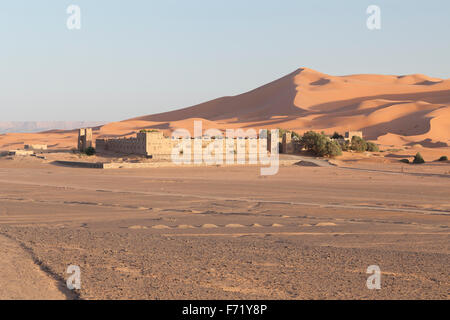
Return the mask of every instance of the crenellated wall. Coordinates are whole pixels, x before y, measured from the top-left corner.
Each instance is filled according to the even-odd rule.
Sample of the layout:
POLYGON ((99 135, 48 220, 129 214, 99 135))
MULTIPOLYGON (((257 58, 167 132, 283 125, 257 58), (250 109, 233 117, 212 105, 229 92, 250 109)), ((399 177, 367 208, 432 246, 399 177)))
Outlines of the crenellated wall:
POLYGON ((114 138, 108 139, 96 139, 96 148, 97 152, 106 151, 127 154, 132 154, 145 156, 166 155, 170 155, 174 144, 172 140, 164 137, 162 132, 139 132, 135 138, 122 138, 118 139, 114 138))
MULTIPOLYGON (((190 151, 192 158, 205 154, 215 155, 216 150, 225 157, 228 154, 240 155, 244 154, 247 158, 255 154, 260 154, 260 148, 263 147, 264 151, 271 152, 272 143, 277 143, 272 147, 281 153, 290 154, 301 151, 302 147, 297 141, 292 140, 292 133, 288 132, 283 134, 282 138, 275 137, 272 142, 271 132, 267 131, 266 138, 262 139, 263 145, 260 144, 259 139, 253 138, 232 138, 212 139, 205 136, 201 138, 201 142, 197 144, 199 140, 191 138, 190 142, 190 151), (199 152, 200 148, 201 144, 201 152, 199 152)), ((173 149, 183 144, 183 140, 179 139, 172 139, 165 137, 162 132, 157 131, 143 132, 137 133, 136 137, 130 138, 124 138, 96 139, 96 146, 97 152, 111 152, 132 155, 140 155, 148 157, 163 159, 171 159, 173 149)), ((80 129, 79 147, 83 148, 90 144, 90 138, 92 135, 92 131, 88 129, 80 129)), ((360 131, 345 132, 345 140, 350 140, 354 136, 363 137, 363 133, 360 131)), ((186 151, 179 147, 177 152, 182 154, 186 151)))
MULTIPOLYGON (((162 132, 139 132, 135 138, 126 138, 96 139, 96 148, 97 152, 109 152, 140 155, 155 158, 170 158, 172 154, 172 150, 178 146, 182 141, 177 139, 165 138, 162 132)), ((218 150, 222 149, 221 153, 225 155, 227 153, 240 154, 242 153, 247 155, 259 153, 260 146, 257 139, 246 139, 236 138, 215 140, 203 137, 201 141, 202 154, 209 147, 209 152, 213 154, 216 149, 214 145, 217 142, 218 150)), ((191 153, 194 154, 195 146, 195 139, 191 139, 191 153)), ((264 150, 267 151, 267 146, 264 144, 264 150)))

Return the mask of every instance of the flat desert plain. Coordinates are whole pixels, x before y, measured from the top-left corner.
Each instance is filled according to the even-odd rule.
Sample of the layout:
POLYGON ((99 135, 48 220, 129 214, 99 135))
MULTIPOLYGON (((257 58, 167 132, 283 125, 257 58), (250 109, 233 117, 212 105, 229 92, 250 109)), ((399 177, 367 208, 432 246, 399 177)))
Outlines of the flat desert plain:
POLYGON ((450 208, 450 164, 434 162, 421 165, 404 165, 394 161, 387 163, 374 160, 340 160, 333 166, 318 167, 295 165, 282 165, 277 175, 263 177, 258 166, 167 167, 161 168, 105 170, 61 167, 44 160, 28 157, 2 157, 0 161, 0 265, 2 272, 0 279, 0 298, 89 299, 448 299, 450 290, 449 272, 450 208), (81 271, 81 290, 69 291, 65 286, 68 265, 78 265, 81 271), (377 264, 381 270, 381 290, 369 290, 366 285, 367 267, 377 264))

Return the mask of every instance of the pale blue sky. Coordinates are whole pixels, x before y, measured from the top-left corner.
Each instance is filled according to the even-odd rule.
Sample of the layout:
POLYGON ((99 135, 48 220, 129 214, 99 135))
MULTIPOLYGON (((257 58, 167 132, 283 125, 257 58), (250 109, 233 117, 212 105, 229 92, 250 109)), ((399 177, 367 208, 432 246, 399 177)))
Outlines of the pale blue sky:
POLYGON ((29 120, 99 120, 112 121, 185 107, 222 96, 239 94, 274 80, 303 66, 334 75, 361 73, 403 74, 420 73, 443 78, 450 78, 450 1, 446 0, 323 0, 319 1, 263 0, 94 0, 3 0, 0 5, 0 121, 29 120), (366 28, 366 8, 372 4, 381 6, 382 30, 372 32, 366 28), (71 3, 81 7, 81 30, 69 31, 66 26, 67 8, 71 3))

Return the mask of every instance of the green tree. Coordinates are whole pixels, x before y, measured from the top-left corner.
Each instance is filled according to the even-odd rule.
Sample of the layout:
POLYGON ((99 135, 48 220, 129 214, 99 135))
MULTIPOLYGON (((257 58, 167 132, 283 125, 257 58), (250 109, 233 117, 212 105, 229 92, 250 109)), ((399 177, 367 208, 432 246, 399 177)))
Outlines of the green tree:
POLYGON ((342 150, 343 151, 349 151, 351 147, 351 145, 349 141, 347 140, 338 140, 338 144, 339 143, 342 150))
POLYGON ((96 151, 95 148, 91 147, 89 147, 85 150, 85 154, 89 156, 95 155, 96 151))
POLYGON ((344 136, 338 133, 339 132, 334 132, 334 134, 330 137, 333 139, 344 139, 344 136))
POLYGON ((317 156, 328 156, 333 157, 342 154, 342 150, 340 146, 337 142, 331 140, 323 134, 312 131, 307 131, 303 136, 300 141, 303 147, 317 156))
POLYGON ((325 151, 326 149, 325 155, 331 157, 339 156, 342 155, 342 150, 340 146, 336 141, 328 140, 326 143, 325 151))
POLYGON ((292 139, 297 140, 301 140, 301 136, 297 133, 298 132, 292 131, 292 139))
POLYGON ((305 133, 301 139, 301 143, 305 149, 317 155, 321 154, 325 148, 326 142, 326 138, 322 135, 319 133, 313 131, 309 131, 305 133))
POLYGON ((367 142, 367 148, 366 150, 370 152, 379 152, 379 146, 372 142, 367 142))
POLYGON ((351 150, 353 150, 359 152, 363 152, 367 150, 367 142, 363 139, 362 138, 357 136, 353 136, 352 138, 351 145, 351 150))

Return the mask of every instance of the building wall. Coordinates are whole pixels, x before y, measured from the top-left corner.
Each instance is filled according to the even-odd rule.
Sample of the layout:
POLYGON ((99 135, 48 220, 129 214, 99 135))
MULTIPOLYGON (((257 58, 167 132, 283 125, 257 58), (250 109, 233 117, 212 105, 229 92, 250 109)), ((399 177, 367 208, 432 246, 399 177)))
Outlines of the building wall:
MULTIPOLYGON (((96 149, 98 153, 103 151, 127 154, 132 154, 146 156, 150 156, 153 158, 171 158, 172 150, 180 144, 181 140, 172 139, 164 137, 162 132, 139 132, 135 138, 107 139, 96 139, 96 149)), ((216 142, 223 142, 222 151, 221 151, 224 155, 228 152, 235 154, 241 153, 245 153, 246 155, 259 153, 259 144, 257 139, 241 139, 222 139, 216 142), (231 145, 227 150, 227 142, 231 145)), ((204 138, 201 142, 202 154, 207 146, 216 141, 214 140, 204 138)), ((194 139, 191 139, 191 145, 192 155, 194 152, 194 139)), ((263 150, 267 150, 267 146, 263 146, 263 150)), ((216 148, 214 146, 213 155, 216 148)))
POLYGON ((86 149, 93 146, 93 140, 92 128, 86 128, 84 129, 79 129, 78 134, 78 149, 81 153, 82 152, 86 151, 86 149))
POLYGON ((347 140, 351 141, 354 136, 356 136, 362 138, 363 138, 363 134, 362 131, 348 131, 350 132, 345 132, 345 140, 347 140))
POLYGON ((162 154, 165 150, 169 155, 172 149, 173 148, 169 148, 170 140, 164 137, 162 132, 139 132, 135 138, 107 139, 96 139, 96 148, 98 152, 107 151, 126 154, 133 154, 145 156, 151 156, 155 154, 162 154))
POLYGON ((24 149, 27 150, 47 150, 48 146, 43 144, 32 144, 30 145, 24 145, 24 149))
POLYGON ((152 155, 153 159, 158 157, 161 158, 171 157, 172 149, 177 145, 174 140, 164 137, 163 132, 147 132, 145 133, 138 133, 138 139, 144 140, 145 147, 145 151, 148 156, 152 155))
POLYGON ((96 148, 98 152, 104 151, 108 151, 121 153, 128 154, 134 154, 147 156, 146 152, 146 146, 145 141, 140 140, 136 138, 124 138, 120 139, 96 139, 96 148))

